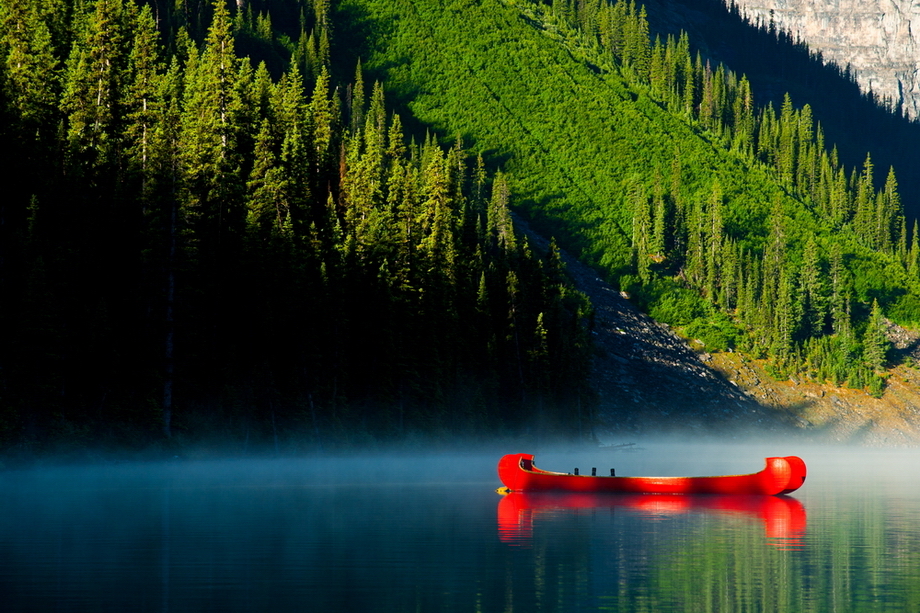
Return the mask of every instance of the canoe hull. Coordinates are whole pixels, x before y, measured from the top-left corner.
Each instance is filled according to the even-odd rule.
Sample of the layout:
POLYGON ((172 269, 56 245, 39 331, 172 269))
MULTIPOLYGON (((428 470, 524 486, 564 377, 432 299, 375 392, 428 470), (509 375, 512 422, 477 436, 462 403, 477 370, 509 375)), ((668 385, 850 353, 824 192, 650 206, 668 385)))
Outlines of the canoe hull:
POLYGON ((765 469, 753 474, 703 477, 618 477, 575 475, 545 471, 534 466, 532 454, 511 454, 503 457, 498 464, 499 479, 509 490, 530 492, 547 491, 654 494, 740 494, 773 495, 786 494, 796 490, 805 482, 806 470, 804 462, 796 456, 766 458, 765 469))

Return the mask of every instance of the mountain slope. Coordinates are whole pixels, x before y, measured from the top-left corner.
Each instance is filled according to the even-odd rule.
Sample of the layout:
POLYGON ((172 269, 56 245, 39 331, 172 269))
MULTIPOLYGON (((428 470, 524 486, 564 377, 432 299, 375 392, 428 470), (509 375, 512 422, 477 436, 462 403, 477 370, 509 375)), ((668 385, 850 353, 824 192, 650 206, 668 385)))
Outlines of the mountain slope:
MULTIPOLYGON (((768 363, 736 352, 705 353, 697 339, 686 340, 641 312, 589 267, 563 252, 567 271, 577 288, 589 297, 595 310, 593 336, 596 349, 590 382, 598 397, 592 421, 595 433, 600 439, 627 440, 633 436, 670 434, 704 436, 798 436, 814 441, 894 446, 914 445, 920 442, 920 369, 903 364, 890 370, 885 396, 875 399, 864 392, 796 378, 777 382, 767 371, 768 363)), ((906 363, 914 363, 920 355, 920 335, 889 323, 887 333, 897 353, 904 355, 906 363)), ((547 241, 527 228, 526 222, 516 222, 536 246, 545 249, 547 241)))
MULTIPOLYGON (((562 251, 567 271, 577 288, 589 297, 594 309, 593 340, 596 348, 590 382, 598 397, 593 423, 599 434, 619 436, 641 433, 678 431, 747 433, 755 431, 791 431, 800 424, 794 415, 780 407, 764 406, 759 400, 744 392, 722 372, 713 368, 712 355, 695 351, 666 325, 658 323, 634 307, 621 293, 597 276, 596 271, 562 251)), ((529 229, 525 222, 517 220, 517 224, 535 245, 543 250, 547 241, 529 229)))
POLYGON ((740 346, 753 355, 770 358, 772 371, 783 378, 792 373, 883 393, 886 343, 881 327, 882 313, 905 325, 920 320, 920 287, 915 260, 920 248, 910 247, 893 171, 883 189, 877 190, 871 156, 860 169, 843 169, 806 106, 796 108, 787 96, 780 109, 753 110, 745 78, 695 59, 683 40, 651 47, 643 12, 629 4, 556 4, 553 9, 527 0, 400 0, 346 0, 344 10, 360 17, 361 31, 371 33, 365 64, 405 101, 417 120, 449 137, 457 134, 507 169, 517 204, 540 232, 559 236, 567 247, 629 293, 656 318, 682 326, 713 349, 740 346))
POLYGON ((439 3, 427 1, 359 2, 370 12, 371 30, 380 34, 366 66, 385 75, 387 89, 412 100, 407 104, 417 119, 449 136, 459 133, 506 163, 519 202, 534 204, 527 209, 539 228, 546 228, 545 219, 553 220, 552 231, 568 233, 568 238, 583 247, 581 254, 615 272, 627 269, 632 209, 625 200, 635 181, 651 185, 650 169, 656 168, 665 176, 679 155, 687 198, 709 193, 711 181, 718 180, 724 191, 751 206, 734 211, 741 216, 764 217, 770 201, 782 192, 763 177, 763 171, 745 166, 739 159, 696 134, 691 126, 659 108, 644 92, 632 90, 612 62, 599 66, 590 63, 579 43, 541 26, 513 7, 496 1, 439 3), (573 207, 579 211, 573 228, 557 222, 573 207))
POLYGON ((836 144, 841 160, 849 167, 857 166, 864 160, 867 150, 871 151, 877 169, 886 169, 892 165, 896 166, 905 209, 912 219, 920 215, 920 160, 915 144, 920 136, 920 122, 909 120, 901 114, 893 113, 876 97, 877 91, 861 93, 855 75, 844 58, 830 64, 820 45, 809 47, 780 28, 770 29, 768 19, 753 23, 745 20, 737 3, 727 3, 720 0, 646 0, 643 4, 647 10, 651 35, 665 38, 687 32, 691 45, 714 63, 724 63, 750 80, 760 105, 769 101, 779 108, 785 94, 789 93, 795 101, 809 103, 826 134, 827 142, 836 144))

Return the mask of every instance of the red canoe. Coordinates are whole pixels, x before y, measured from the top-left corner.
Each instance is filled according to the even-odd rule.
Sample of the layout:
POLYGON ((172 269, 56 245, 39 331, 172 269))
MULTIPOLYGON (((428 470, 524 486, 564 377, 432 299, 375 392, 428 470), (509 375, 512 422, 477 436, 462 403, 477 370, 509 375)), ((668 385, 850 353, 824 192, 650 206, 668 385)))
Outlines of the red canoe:
POLYGON ((806 464, 796 456, 766 458, 766 468, 754 474, 704 477, 629 477, 577 475, 540 470, 533 464, 533 454, 511 454, 503 456, 498 465, 499 480, 511 491, 552 491, 659 494, 749 494, 772 495, 787 494, 798 489, 804 482, 806 475, 806 464))

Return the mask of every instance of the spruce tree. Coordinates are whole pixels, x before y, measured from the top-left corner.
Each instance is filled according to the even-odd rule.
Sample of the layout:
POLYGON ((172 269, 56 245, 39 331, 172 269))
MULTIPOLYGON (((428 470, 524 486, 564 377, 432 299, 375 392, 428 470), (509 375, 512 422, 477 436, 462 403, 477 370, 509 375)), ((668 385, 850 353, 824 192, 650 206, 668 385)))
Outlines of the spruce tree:
POLYGON ((915 279, 920 279, 920 228, 916 219, 913 225, 911 236, 911 246, 908 255, 907 271, 910 278, 915 279))
POLYGON ((873 373, 879 373, 884 369, 889 342, 886 335, 885 319, 882 310, 876 298, 873 303, 871 312, 863 338, 863 360, 867 368, 873 373))
POLYGON ((804 314, 803 331, 807 337, 819 336, 824 330, 826 314, 826 289, 824 285, 824 279, 820 266, 818 248, 814 237, 810 237, 804 248, 802 270, 800 276, 800 293, 804 314))
POLYGON ((8 2, 4 8, 0 44, 1 54, 4 60, 2 85, 4 98, 21 128, 20 138, 32 140, 36 134, 47 134, 57 104, 59 84, 59 62, 56 56, 51 31, 46 23, 29 2, 8 2))
POLYGON ((71 150, 77 155, 76 165, 84 158, 92 164, 114 164, 120 152, 120 139, 124 113, 125 92, 129 54, 129 38, 127 12, 121 0, 98 0, 83 30, 75 33, 76 38, 67 65, 64 95, 62 105, 68 116, 68 138, 71 150))
POLYGON ((134 38, 129 58, 129 80, 126 102, 127 111, 126 115, 127 125, 126 134, 130 158, 135 168, 141 173, 144 186, 149 186, 151 140, 153 136, 161 102, 158 97, 160 75, 163 69, 157 40, 158 36, 155 23, 149 6, 145 5, 135 21, 134 30, 134 38))

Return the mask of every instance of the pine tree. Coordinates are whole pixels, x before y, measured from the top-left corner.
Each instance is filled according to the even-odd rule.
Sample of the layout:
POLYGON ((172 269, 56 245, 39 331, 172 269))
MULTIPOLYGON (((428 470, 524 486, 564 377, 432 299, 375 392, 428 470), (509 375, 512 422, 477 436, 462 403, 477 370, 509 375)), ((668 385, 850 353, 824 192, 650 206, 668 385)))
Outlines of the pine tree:
POLYGON ((917 220, 915 220, 913 226, 911 236, 911 246, 908 255, 908 261, 907 268, 908 274, 912 279, 916 279, 920 278, 920 234, 917 220))
POLYGON ((439 147, 435 146, 429 155, 428 162, 423 170, 422 189, 423 208, 425 217, 423 222, 424 234, 419 246, 426 257, 429 277, 446 281, 455 279, 456 272, 456 255, 452 207, 447 169, 445 167, 445 156, 439 147))
POLYGON ((826 291, 819 261, 818 247, 813 237, 810 237, 804 249, 802 269, 800 276, 800 294, 804 313, 803 330, 807 337, 820 335, 824 330, 826 314, 826 291))
POLYGON ((902 228, 904 224, 901 202, 898 192, 898 185, 893 166, 890 166, 884 189, 879 195, 877 217, 878 221, 879 249, 889 253, 897 253, 903 259, 904 248, 902 242, 904 241, 902 228))
POLYGON ((764 251, 764 275, 772 279, 778 279, 781 273, 786 267, 786 256, 788 247, 787 243, 788 239, 787 222, 782 201, 778 195, 774 201, 769 220, 770 226, 770 231, 764 251))
POLYGON ((721 186, 717 181, 713 186, 708 206, 708 222, 706 230, 707 242, 706 248, 709 256, 706 261, 706 291, 714 300, 717 296, 717 288, 720 282, 720 275, 723 271, 723 263, 721 259, 724 247, 723 209, 723 196, 721 186))
POLYGON ((505 176, 499 170, 494 177, 492 189, 492 196, 489 204, 487 216, 487 235, 491 244, 497 253, 510 254, 515 250, 516 246, 509 206, 510 190, 505 176))
POLYGON ((142 175, 144 186, 149 185, 149 162, 152 134, 156 127, 156 123, 159 112, 158 105, 162 103, 158 98, 162 68, 157 41, 157 33, 150 7, 145 5, 138 16, 134 28, 134 39, 129 58, 129 84, 126 98, 127 122, 126 137, 132 162, 142 175))
POLYGON ((2 14, 0 46, 4 60, 2 85, 3 97, 23 126, 21 137, 32 139, 37 132, 47 132, 57 103, 59 83, 59 63, 56 56, 51 32, 45 20, 41 19, 35 9, 28 2, 8 2, 2 14))
POLYGON ((777 287, 776 304, 774 310, 774 318, 772 324, 773 341, 771 347, 771 353, 778 362, 781 368, 785 370, 789 359, 794 349, 794 338, 798 330, 801 316, 801 305, 795 291, 795 282, 794 275, 787 269, 782 270, 777 287))
POLYGON ((247 226, 256 243, 264 239, 273 231, 280 232, 285 226, 285 222, 289 220, 289 214, 282 195, 284 188, 281 169, 274 151, 275 145, 270 124, 264 120, 256 141, 254 163, 247 186, 249 195, 247 202, 247 226))
POLYGON ((62 106, 68 115, 68 138, 71 150, 81 157, 87 156, 90 162, 100 164, 115 163, 120 151, 120 139, 124 114, 124 98, 129 54, 127 12, 121 0, 98 0, 84 30, 78 33, 68 61, 62 106))
POLYGON ((357 132, 364 124, 364 116, 366 103, 365 98, 362 64, 359 58, 356 70, 354 81, 351 91, 350 116, 352 133, 357 132))
POLYGON ((878 373, 882 371, 885 365, 889 342, 886 336, 885 319, 877 300, 873 300, 871 313, 863 339, 863 357, 866 367, 873 373, 878 373))
POLYGON ((733 114, 735 118, 735 139, 736 147, 743 153, 749 155, 753 154, 755 128, 754 105, 750 84, 745 75, 741 77, 738 87, 738 92, 735 98, 735 110, 733 114))
POLYGON ((722 252, 720 259, 721 263, 720 281, 718 302, 725 310, 730 312, 737 307, 740 291, 739 287, 741 279, 741 260, 736 242, 730 239, 723 241, 722 252))
POLYGON ((238 120, 243 109, 240 90, 237 86, 241 65, 235 54, 230 20, 225 4, 219 0, 214 3, 214 17, 201 53, 193 51, 186 66, 181 141, 180 149, 184 174, 184 193, 183 212, 194 228, 196 240, 218 245, 238 229, 236 225, 244 223, 245 215, 240 198, 241 191, 240 158, 237 148, 240 133, 238 120))
POLYGON ((871 248, 877 248, 879 239, 878 232, 877 207, 873 185, 873 166, 870 155, 868 153, 863 166, 863 171, 859 178, 854 180, 856 187, 855 209, 853 221, 854 230, 864 243, 871 248))
POLYGON ((629 197, 633 208, 633 217, 632 240, 633 255, 639 276, 643 283, 647 283, 650 279, 650 250, 649 245, 653 228, 652 226, 651 213, 648 200, 640 185, 632 184, 629 197))
MULTIPOLYGON (((322 67, 316 82, 310 104, 311 130, 311 139, 313 144, 315 165, 315 176, 321 181, 327 178, 334 153, 333 138, 336 120, 334 106, 331 96, 330 87, 330 78, 327 70, 322 67)), ((316 187, 328 188, 328 185, 321 184, 316 187)))
POLYGON ((837 242, 832 244, 830 256, 830 276, 831 288, 830 311, 834 333, 842 337, 848 337, 850 332, 850 308, 849 301, 850 291, 848 275, 843 262, 842 249, 837 242))
POLYGON ((787 92, 784 97, 779 118, 779 147, 777 153, 777 165, 781 179, 788 187, 792 188, 796 167, 796 156, 798 129, 795 113, 790 97, 787 92))
POLYGON ((217 123, 214 131, 220 140, 218 154, 221 160, 225 160, 229 157, 234 146, 234 116, 239 107, 238 94, 234 86, 238 75, 238 68, 240 63, 235 54, 231 23, 225 1, 215 0, 213 19, 206 38, 201 66, 203 74, 206 99, 210 111, 216 114, 217 123))
POLYGON ((649 247, 652 253, 656 255, 656 260, 663 260, 666 256, 669 212, 668 205, 664 195, 660 172, 656 169, 655 176, 653 208, 652 214, 653 218, 653 228, 652 235, 649 247))
POLYGON ((287 208, 287 226, 292 228, 295 223, 299 224, 298 234, 303 235, 305 226, 316 216, 317 210, 311 207, 312 194, 310 185, 311 175, 306 102, 304 96, 302 76, 297 65, 292 65, 288 73, 283 76, 277 87, 280 98, 279 107, 276 111, 279 117, 278 127, 282 129, 279 161, 283 172, 282 191, 285 204, 287 208))

